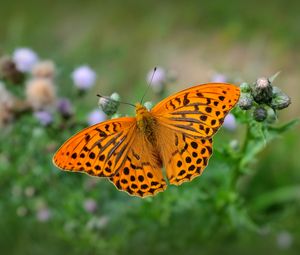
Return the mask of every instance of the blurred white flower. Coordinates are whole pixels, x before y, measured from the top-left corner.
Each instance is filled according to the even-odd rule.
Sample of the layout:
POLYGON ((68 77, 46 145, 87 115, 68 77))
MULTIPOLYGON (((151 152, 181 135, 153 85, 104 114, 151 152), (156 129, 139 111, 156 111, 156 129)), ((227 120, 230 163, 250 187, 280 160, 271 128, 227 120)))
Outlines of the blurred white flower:
POLYGON ((22 206, 21 206, 19 207, 18 207, 16 212, 19 217, 24 217, 27 213, 28 211, 26 207, 22 206))
POLYGON ((43 222, 44 222, 48 221, 51 217, 51 213, 49 209, 47 208, 40 208, 37 212, 36 216, 38 221, 43 222))
POLYGON ((229 146, 232 148, 230 149, 237 150, 238 150, 239 146, 239 144, 238 140, 234 139, 235 140, 231 140, 229 144, 229 146))
POLYGON ((97 208, 97 204, 95 200, 93 199, 86 199, 83 204, 84 209, 88 212, 91 213, 95 212, 97 208))
POLYGON ((30 197, 34 196, 35 192, 35 188, 33 186, 29 186, 25 188, 25 192, 24 190, 26 196, 29 197, 30 197))
POLYGON ((81 90, 86 90, 90 88, 95 84, 96 78, 96 74, 89 66, 85 65, 79 67, 74 70, 71 76, 74 83, 76 87, 77 87, 81 90))
POLYGON ((212 76, 212 77, 211 81, 214 82, 221 83, 225 83, 227 82, 227 78, 224 74, 216 73, 212 76))
POLYGON ((96 229, 104 229, 107 225, 109 221, 109 218, 107 216, 103 216, 101 217, 96 217, 92 218, 87 222, 86 227, 86 228, 91 230, 96 229))
POLYGON ((22 72, 27 72, 31 71, 32 67, 38 62, 38 57, 36 53, 32 50, 29 48, 17 48, 13 53, 13 61, 15 62, 16 66, 17 69, 22 72))
POLYGON ((165 69, 161 68, 162 67, 157 67, 154 76, 153 73, 154 71, 152 70, 148 72, 147 77, 147 82, 148 84, 151 82, 151 86, 154 92, 159 93, 163 90, 167 77, 165 69), (152 79, 152 83, 151 80, 151 78, 152 79), (153 76, 153 78, 151 77, 153 76))
POLYGON ((89 113, 87 120, 88 124, 91 125, 97 124, 97 123, 105 121, 107 118, 106 114, 101 110, 99 109, 95 109, 95 110, 89 113))
POLYGON ((18 198, 21 196, 22 192, 22 188, 20 186, 16 185, 15 184, 12 188, 11 192, 13 197, 18 198))
POLYGON ((293 237, 290 233, 286 231, 284 231, 280 232, 277 236, 277 244, 280 249, 286 249, 290 248, 293 242, 293 237))
POLYGON ((233 114, 229 113, 225 118, 224 120, 223 127, 230 131, 234 131, 237 127, 237 125, 236 120, 233 114))
POLYGON ((33 113, 35 117, 41 124, 45 126, 50 125, 53 121, 53 117, 51 113, 47 111, 38 111, 33 113))

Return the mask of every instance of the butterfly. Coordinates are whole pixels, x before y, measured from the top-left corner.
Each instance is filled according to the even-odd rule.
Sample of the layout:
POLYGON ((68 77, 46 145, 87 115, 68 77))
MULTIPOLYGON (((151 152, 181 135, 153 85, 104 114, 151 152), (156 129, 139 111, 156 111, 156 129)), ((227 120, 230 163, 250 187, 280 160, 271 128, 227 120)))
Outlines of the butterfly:
POLYGON ((154 195, 165 190, 167 186, 162 169, 163 165, 166 170, 166 176, 170 184, 179 185, 201 175, 204 169, 208 165, 208 161, 212 154, 212 137, 221 126, 227 113, 234 107, 240 96, 240 89, 232 84, 222 83, 209 83, 188 88, 166 98, 149 110, 139 102, 135 106, 136 117, 122 117, 102 122, 89 127, 76 134, 64 143, 52 158, 54 163, 59 169, 76 172, 83 172, 93 176, 106 177, 120 190, 135 196, 142 197, 154 195))

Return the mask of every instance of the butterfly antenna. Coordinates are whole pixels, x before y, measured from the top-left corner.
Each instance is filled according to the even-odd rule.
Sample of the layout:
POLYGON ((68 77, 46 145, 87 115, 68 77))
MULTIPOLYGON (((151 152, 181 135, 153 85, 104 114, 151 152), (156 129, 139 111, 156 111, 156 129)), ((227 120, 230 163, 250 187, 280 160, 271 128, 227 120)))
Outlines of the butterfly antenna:
POLYGON ((157 69, 157 67, 154 67, 152 75, 147 87, 147 89, 146 89, 144 94, 140 102, 142 104, 144 98, 152 83, 152 81, 154 77, 155 73, 157 69))
POLYGON ((109 97, 100 95, 101 94, 97 94, 98 97, 100 98, 104 98, 111 101, 116 102, 123 104, 129 105, 135 107, 135 105, 130 103, 119 101, 113 99, 109 97))

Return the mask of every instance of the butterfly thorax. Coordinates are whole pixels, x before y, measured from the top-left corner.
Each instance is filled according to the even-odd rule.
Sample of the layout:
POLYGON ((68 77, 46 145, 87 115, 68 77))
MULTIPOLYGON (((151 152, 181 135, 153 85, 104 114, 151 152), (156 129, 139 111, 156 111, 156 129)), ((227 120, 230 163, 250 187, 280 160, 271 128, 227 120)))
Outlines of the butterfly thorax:
POLYGON ((149 110, 144 106, 139 103, 137 103, 136 106, 136 112, 137 126, 139 130, 143 133, 151 144, 155 145, 156 143, 155 135, 154 134, 154 130, 156 122, 153 116, 149 110))

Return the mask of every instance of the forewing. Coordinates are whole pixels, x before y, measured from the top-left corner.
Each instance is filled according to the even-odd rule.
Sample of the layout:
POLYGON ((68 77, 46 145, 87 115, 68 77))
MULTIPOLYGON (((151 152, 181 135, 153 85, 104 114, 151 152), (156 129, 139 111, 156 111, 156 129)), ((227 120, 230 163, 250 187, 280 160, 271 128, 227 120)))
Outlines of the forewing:
POLYGON ((177 93, 163 100, 154 107, 151 112, 157 117, 162 125, 176 131, 184 133, 189 136, 202 138, 207 137, 211 137, 219 128, 222 124, 227 113, 232 109, 239 99, 240 93, 239 88, 231 84, 223 83, 210 83, 192 87, 177 93))
POLYGON ((107 121, 94 125, 83 130, 78 133, 65 142, 56 153, 53 159, 54 164, 63 170, 79 172, 84 172, 90 175, 102 177, 109 177, 115 174, 123 164, 125 161, 128 150, 132 143, 136 129, 136 119, 134 118, 125 117, 107 121))

